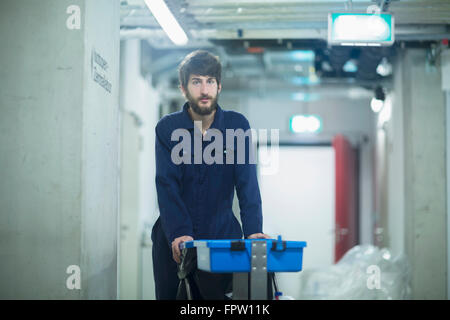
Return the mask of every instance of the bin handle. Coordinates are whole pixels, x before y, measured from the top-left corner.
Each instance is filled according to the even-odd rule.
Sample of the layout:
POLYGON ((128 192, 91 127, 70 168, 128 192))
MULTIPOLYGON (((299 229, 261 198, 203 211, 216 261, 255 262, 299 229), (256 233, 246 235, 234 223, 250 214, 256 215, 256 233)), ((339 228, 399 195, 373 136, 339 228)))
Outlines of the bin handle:
POLYGON ((246 245, 244 241, 232 241, 230 244, 230 250, 233 251, 242 251, 246 250, 246 245))
POLYGON ((272 246, 271 250, 274 251, 285 251, 286 249, 286 241, 283 241, 281 237, 281 235, 279 235, 276 241, 272 241, 272 246))

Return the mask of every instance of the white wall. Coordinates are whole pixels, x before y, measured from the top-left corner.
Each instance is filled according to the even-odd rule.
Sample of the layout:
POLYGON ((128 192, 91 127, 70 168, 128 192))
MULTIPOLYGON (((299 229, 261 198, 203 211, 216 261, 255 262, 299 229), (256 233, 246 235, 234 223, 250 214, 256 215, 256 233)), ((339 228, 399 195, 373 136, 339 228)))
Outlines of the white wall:
POLYGON ((157 202, 155 180, 154 129, 158 120, 159 95, 150 85, 150 79, 144 79, 140 72, 141 64, 141 42, 137 39, 122 41, 121 48, 121 115, 122 122, 121 169, 121 214, 120 293, 120 299, 154 299, 154 290, 151 255, 150 229, 157 217, 157 202), (147 235, 144 248, 142 245, 145 231, 147 235))
MULTIPOLYGON (((306 241, 308 246, 304 249, 303 260, 303 269, 330 267, 334 261, 335 235, 334 231, 335 225, 335 156, 333 147, 315 147, 281 146, 279 150, 279 167, 277 171, 269 175, 259 174, 259 179, 264 217, 264 232, 275 238, 280 234, 284 240, 299 241, 306 241)), ((296 299, 300 299, 300 288, 301 272, 279 273, 277 275, 279 289, 284 295, 291 296, 296 299)), ((273 156, 260 152, 258 161, 265 163, 273 156)))
MULTIPOLYGON (((338 133, 346 134, 352 143, 359 143, 360 149, 360 200, 359 204, 360 216, 359 224, 360 232, 360 243, 373 244, 373 175, 375 132, 374 124, 375 114, 370 110, 370 98, 349 98, 361 89, 351 86, 341 87, 320 88, 319 92, 330 91, 317 101, 303 102, 290 100, 290 94, 280 98, 276 91, 269 88, 259 98, 254 95, 249 97, 228 95, 226 86, 223 88, 219 103, 223 108, 236 110, 243 113, 248 119, 252 128, 257 129, 280 129, 280 141, 312 141, 311 137, 297 136, 289 132, 289 118, 295 114, 304 113, 318 114, 323 119, 323 132, 317 136, 316 140, 331 142, 334 135, 338 133), (362 135, 368 136, 367 143, 362 142, 362 135)), ((232 208, 237 209, 237 201, 232 208)))

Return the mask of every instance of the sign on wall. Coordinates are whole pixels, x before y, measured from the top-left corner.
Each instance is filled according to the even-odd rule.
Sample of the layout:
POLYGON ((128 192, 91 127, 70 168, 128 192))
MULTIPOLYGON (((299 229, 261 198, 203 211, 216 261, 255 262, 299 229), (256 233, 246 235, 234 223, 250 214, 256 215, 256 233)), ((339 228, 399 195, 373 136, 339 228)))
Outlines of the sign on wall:
POLYGON ((376 14, 368 13, 351 13, 347 12, 343 13, 336 13, 330 13, 328 17, 328 43, 331 45, 367 46, 391 46, 394 42, 394 16, 387 13, 380 13, 376 14))
POLYGON ((109 77, 108 72, 109 66, 107 61, 93 48, 91 58, 91 71, 94 82, 98 83, 102 87, 108 92, 111 93, 112 85, 108 79, 109 77))

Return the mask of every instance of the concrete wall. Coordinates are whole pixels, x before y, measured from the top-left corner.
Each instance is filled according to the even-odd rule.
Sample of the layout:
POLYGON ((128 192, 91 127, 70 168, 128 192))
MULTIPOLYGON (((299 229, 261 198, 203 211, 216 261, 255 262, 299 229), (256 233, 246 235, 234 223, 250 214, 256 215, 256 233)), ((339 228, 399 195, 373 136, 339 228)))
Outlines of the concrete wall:
POLYGON ((445 170, 445 112, 444 95, 441 89, 441 76, 438 69, 426 68, 426 52, 422 50, 411 50, 405 54, 403 61, 406 66, 403 71, 404 95, 404 104, 405 178, 406 253, 412 261, 413 270, 413 279, 412 286, 414 299, 442 299, 446 297, 446 209, 445 170))
POLYGON ((393 102, 392 123, 387 126, 389 135, 387 146, 389 171, 387 220, 390 238, 388 242, 389 247, 396 253, 404 250, 410 261, 412 269, 412 298, 417 299, 445 299, 447 295, 447 241, 446 218, 446 134, 444 93, 441 88, 441 76, 439 64, 431 65, 426 61, 427 50, 410 49, 401 52, 396 67, 395 93, 393 102))
MULTIPOLYGON (((450 146, 450 125, 449 127, 450 121, 450 88, 449 86, 447 91, 446 89, 446 139, 447 143, 446 150, 446 159, 447 163, 446 167, 447 175, 446 173, 447 185, 446 183, 447 191, 447 299, 450 299, 450 158, 449 154, 450 146)), ((450 55, 449 53, 448 59, 450 67, 450 55)))
POLYGON ((61 0, 29 1, 6 0, 0 2, 0 37, 4 44, 0 57, 0 112, 0 261, 0 297, 6 299, 59 299, 116 298, 116 264, 118 157, 117 94, 118 84, 119 2, 104 0, 65 1, 61 0), (109 68, 106 75, 112 85, 110 94, 92 80, 91 54, 94 47, 108 62, 109 68), (70 290, 66 287, 67 269, 71 265, 79 265, 81 273, 81 289, 70 290), (80 8, 80 29, 68 30, 67 21, 71 15, 66 10, 72 4, 80 8))
POLYGON ((449 299, 450 293, 450 226, 450 161, 450 156, 449 152, 450 148, 450 85, 450 50, 446 49, 441 56, 441 68, 442 84, 442 88, 446 93, 446 175, 447 183, 446 181, 447 195, 447 299, 449 299))
POLYGON ((118 120, 119 92, 119 64, 120 42, 119 37, 120 21, 119 2, 108 0, 86 0, 84 43, 84 76, 82 121, 83 125, 82 146, 82 231, 82 265, 84 292, 83 298, 92 299, 117 299, 117 239, 119 176, 119 124, 118 120), (92 70, 93 66, 111 83, 111 93, 93 80, 92 70), (93 50, 109 63, 105 71, 92 61, 93 50))
POLYGON ((386 102, 391 105, 391 119, 383 125, 377 128, 378 131, 383 131, 386 137, 385 145, 383 151, 387 160, 387 166, 388 170, 385 193, 388 195, 385 209, 386 221, 388 227, 385 231, 387 245, 394 255, 405 253, 405 174, 404 117, 404 109, 403 98, 404 92, 402 75, 405 64, 401 62, 404 57, 404 52, 400 51, 394 71, 394 91, 388 94, 386 102))

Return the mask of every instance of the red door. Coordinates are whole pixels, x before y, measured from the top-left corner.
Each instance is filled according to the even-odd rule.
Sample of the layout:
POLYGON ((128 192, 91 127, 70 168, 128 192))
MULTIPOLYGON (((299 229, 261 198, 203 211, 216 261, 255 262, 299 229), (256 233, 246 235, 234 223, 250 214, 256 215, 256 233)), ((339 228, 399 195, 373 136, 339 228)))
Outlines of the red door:
POLYGON ((357 185, 357 174, 356 151, 352 147, 349 141, 342 135, 336 135, 333 140, 333 145, 335 152, 335 171, 336 177, 335 182, 336 186, 335 203, 335 231, 336 235, 335 244, 335 263, 339 261, 342 256, 350 249, 357 244, 357 185))

